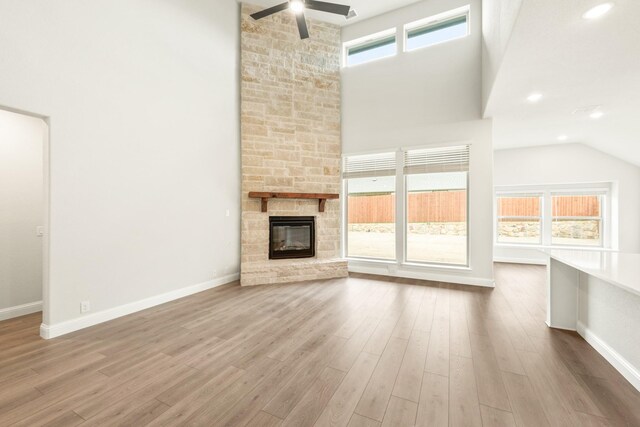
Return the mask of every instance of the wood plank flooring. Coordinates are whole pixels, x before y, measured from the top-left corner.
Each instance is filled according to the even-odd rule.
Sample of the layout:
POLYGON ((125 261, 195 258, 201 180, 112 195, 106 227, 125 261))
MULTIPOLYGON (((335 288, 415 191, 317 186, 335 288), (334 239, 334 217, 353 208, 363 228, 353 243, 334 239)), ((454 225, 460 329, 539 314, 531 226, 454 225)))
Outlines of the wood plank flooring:
POLYGON ((37 426, 177 426, 534 426, 640 426, 640 394, 576 334, 548 329, 545 324, 544 267, 496 264, 496 289, 488 289, 358 275, 339 280, 250 288, 228 285, 49 341, 38 338, 39 318, 38 314, 0 322, 0 425, 37 426))

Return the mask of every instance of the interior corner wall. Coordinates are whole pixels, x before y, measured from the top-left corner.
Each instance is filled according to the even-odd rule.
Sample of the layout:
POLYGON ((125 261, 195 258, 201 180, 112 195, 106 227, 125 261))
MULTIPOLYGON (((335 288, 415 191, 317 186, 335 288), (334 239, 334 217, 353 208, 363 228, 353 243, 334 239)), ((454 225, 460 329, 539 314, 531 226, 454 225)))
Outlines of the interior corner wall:
POLYGON ((483 111, 487 105, 493 85, 496 79, 513 30, 515 25, 522 5, 524 0, 482 0, 482 32, 483 36, 482 49, 482 99, 483 111))
MULTIPOLYGON (((494 181, 496 186, 514 186, 556 184, 574 184, 604 182, 613 183, 614 210, 613 215, 613 230, 619 234, 611 239, 618 242, 617 249, 623 252, 640 253, 640 193, 638 189, 640 182, 640 168, 636 166, 582 144, 561 144, 546 146, 499 150, 494 153, 494 181)), ((494 250, 496 259, 507 260, 519 260, 543 262, 545 257, 536 250, 508 247, 497 245, 494 250)))
POLYGON ((46 135, 46 125, 42 119, 0 110, 0 320, 41 310, 43 258, 43 239, 37 235, 37 227, 44 225, 43 163, 43 152, 46 135))
POLYGON ((85 326, 144 306, 138 302, 181 293, 183 289, 203 288, 237 277, 239 269, 240 211, 239 108, 238 82, 239 8, 237 2, 212 2, 208 0, 114 0, 76 1, 5 0, 0 5, 0 105, 49 117, 50 129, 50 218, 49 327, 76 321, 85 326), (91 313, 80 314, 80 302, 91 301, 91 313))
MULTIPOLYGON (((421 268, 418 272, 397 270, 399 274, 430 280, 489 285, 493 283, 492 229, 493 159, 492 136, 492 121, 481 119, 482 73, 481 42, 481 2, 477 0, 427 0, 345 27, 342 31, 342 41, 345 42, 395 27, 399 38, 403 36, 402 25, 470 4, 470 36, 410 52, 399 52, 394 56, 355 66, 342 69, 342 119, 343 153, 354 154, 387 150, 394 151, 401 147, 435 145, 457 141, 471 144, 469 184, 469 212, 470 270, 436 269, 421 268)), ((366 270, 373 273, 387 274, 386 269, 374 268, 370 262, 366 270)), ((357 263, 350 261, 351 270, 357 263)))

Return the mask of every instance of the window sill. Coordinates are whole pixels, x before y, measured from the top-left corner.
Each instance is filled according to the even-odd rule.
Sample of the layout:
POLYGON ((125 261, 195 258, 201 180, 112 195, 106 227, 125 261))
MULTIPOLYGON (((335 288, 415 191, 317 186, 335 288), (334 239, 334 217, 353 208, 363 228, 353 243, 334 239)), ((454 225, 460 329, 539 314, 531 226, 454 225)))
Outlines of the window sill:
POLYGON ((384 265, 398 265, 397 261, 392 260, 388 260, 371 258, 346 257, 344 258, 349 262, 359 262, 374 263, 384 265))
POLYGON ((544 245, 522 244, 516 244, 494 243, 494 247, 501 248, 512 248, 527 249, 538 250, 559 249, 576 250, 599 251, 617 252, 617 249, 601 247, 587 246, 556 245, 544 245))
POLYGON ((403 267, 415 268, 416 269, 440 269, 445 270, 466 271, 472 271, 471 267, 462 265, 433 264, 426 263, 422 263, 407 262, 398 264, 403 267))
POLYGON ((412 270, 432 270, 455 271, 472 271, 471 266, 463 266, 440 264, 417 263, 409 262, 402 263, 394 261, 377 259, 355 258, 346 257, 347 261, 351 262, 369 264, 376 264, 381 266, 394 267, 401 269, 405 268, 412 270))

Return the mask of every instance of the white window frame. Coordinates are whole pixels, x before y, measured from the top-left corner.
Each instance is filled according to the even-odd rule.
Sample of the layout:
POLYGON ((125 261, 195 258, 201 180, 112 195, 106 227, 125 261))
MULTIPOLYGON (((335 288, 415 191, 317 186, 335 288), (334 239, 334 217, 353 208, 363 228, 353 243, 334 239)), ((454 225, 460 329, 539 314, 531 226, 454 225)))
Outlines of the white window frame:
MULTIPOLYGON (((429 268, 451 270, 471 270, 471 252, 470 247, 471 223, 469 215, 470 186, 470 171, 467 171, 467 182, 466 191, 467 203, 466 264, 449 264, 443 263, 407 261, 406 256, 407 251, 405 235, 408 229, 408 203, 406 179, 404 172, 404 155, 406 151, 431 148, 439 148, 451 146, 472 145, 470 141, 460 141, 455 142, 422 146, 402 147, 395 150, 396 156, 395 194, 396 200, 395 224, 396 254, 395 260, 377 258, 348 256, 348 178, 342 178, 342 190, 344 195, 341 199, 342 223, 342 232, 341 247, 342 257, 350 261, 362 261, 375 263, 388 266, 390 270, 397 268, 429 268)), ((389 150, 373 151, 343 154, 342 159, 343 168, 347 157, 370 154, 389 153, 394 152, 389 150)))
POLYGON ((613 213, 613 200, 614 184, 609 182, 602 183, 572 184, 558 184, 523 186, 504 186, 496 187, 494 193, 494 245, 498 247, 543 248, 568 248, 600 250, 605 249, 615 249, 614 245, 617 240, 613 235, 615 228, 613 213), (552 225, 553 221, 552 200, 553 195, 601 195, 600 223, 601 235, 601 242, 600 246, 590 245, 568 244, 552 244, 552 225), (507 243, 498 241, 498 227, 497 223, 498 203, 498 196, 506 195, 531 194, 539 193, 543 195, 542 206, 542 240, 541 244, 511 242, 507 243))
POLYGON ((470 9, 470 4, 462 7, 451 10, 416 21, 404 25, 403 30, 403 53, 412 52, 431 47, 436 46, 456 40, 464 39, 471 34, 470 9), (422 46, 411 49, 408 48, 409 32, 418 29, 426 28, 437 25, 452 19, 458 18, 464 16, 466 20, 467 30, 465 35, 446 40, 426 46, 422 46))
POLYGON ((545 201, 544 192, 496 192, 495 213, 495 219, 494 223, 495 227, 495 244, 500 245, 506 245, 531 246, 535 247, 543 245, 544 237, 544 223, 545 201), (529 219, 538 219, 540 222, 540 237, 539 242, 535 243, 525 242, 499 242, 499 232, 500 220, 505 218, 520 218, 524 220, 529 219), (509 197, 513 198, 524 197, 539 197, 540 201, 540 214, 538 217, 532 216, 498 216, 499 208, 498 198, 502 197, 509 197))
POLYGON ((605 215, 604 213, 607 201, 607 195, 600 192, 564 191, 550 193, 550 201, 551 205, 554 196, 599 196, 599 207, 600 215, 597 217, 557 217, 553 215, 553 204, 551 207, 551 213, 550 220, 551 226, 550 243, 552 246, 563 247, 580 247, 599 248, 601 249, 605 247, 605 215), (560 218, 574 220, 592 220, 597 219, 599 221, 600 245, 581 245, 571 244, 553 243, 552 227, 553 223, 556 218, 560 218))
POLYGON ((343 43, 342 54, 342 61, 343 67, 347 68, 358 67, 356 66, 367 64, 396 56, 399 52, 398 45, 399 42, 397 32, 397 28, 394 27, 389 29, 372 34, 343 43), (395 45, 396 49, 394 54, 373 59, 359 64, 349 65, 348 62, 349 51, 354 48, 360 47, 373 42, 387 38, 392 36, 395 36, 395 45))
MULTIPOLYGON (((397 210, 396 213, 396 228, 395 232, 396 242, 395 259, 360 256, 348 256, 348 205, 349 189, 348 185, 349 179, 358 179, 356 178, 343 178, 343 194, 345 195, 342 208, 343 214, 343 220, 344 228, 343 226, 342 253, 342 257, 350 260, 369 261, 384 262, 395 263, 398 258, 397 241, 397 210)), ((397 182, 397 177, 395 175, 394 178, 397 182)), ((397 201, 397 193, 395 196, 397 201)), ((396 190, 397 188, 397 183, 396 184, 396 190)))
MULTIPOLYGON (((398 197, 397 192, 398 187, 397 180, 397 173, 399 169, 398 161, 399 157, 397 152, 393 150, 382 150, 380 151, 373 151, 345 154, 342 155, 342 170, 344 171, 346 166, 347 158, 367 155, 386 154, 390 154, 395 153, 396 159, 396 174, 394 175, 396 187, 396 231, 395 229, 396 244, 395 259, 368 257, 348 256, 348 201, 349 191, 348 182, 350 178, 341 177, 342 181, 342 193, 345 197, 341 197, 342 226, 341 253, 342 257, 349 260, 366 261, 395 264, 399 258, 398 245, 397 246, 398 238, 397 217, 398 213, 397 208, 397 201, 398 197)), ((371 177, 376 176, 372 173, 371 177)))
POLYGON ((404 225, 403 235, 407 237, 403 239, 403 243, 404 247, 402 252, 403 256, 402 263, 406 265, 416 265, 435 266, 457 268, 468 268, 470 265, 469 260, 470 256, 469 223, 470 225, 469 216, 469 171, 466 171, 466 216, 466 252, 465 256, 466 260, 465 264, 446 263, 409 260, 407 258, 408 246, 408 230, 409 220, 408 216, 409 212, 408 203, 408 188, 407 181, 408 175, 403 174, 404 189, 404 212, 403 227, 404 225))

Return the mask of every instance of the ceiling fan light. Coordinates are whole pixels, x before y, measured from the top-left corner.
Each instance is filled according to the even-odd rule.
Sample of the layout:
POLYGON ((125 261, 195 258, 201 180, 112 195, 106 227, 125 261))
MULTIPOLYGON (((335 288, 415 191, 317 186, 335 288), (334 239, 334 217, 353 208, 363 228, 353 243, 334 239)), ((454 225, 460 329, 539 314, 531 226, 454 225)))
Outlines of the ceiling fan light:
POLYGON ((300 0, 291 0, 289 6, 292 11, 297 14, 298 13, 302 13, 304 10, 304 3, 300 0))

